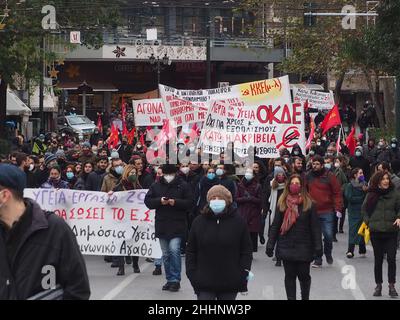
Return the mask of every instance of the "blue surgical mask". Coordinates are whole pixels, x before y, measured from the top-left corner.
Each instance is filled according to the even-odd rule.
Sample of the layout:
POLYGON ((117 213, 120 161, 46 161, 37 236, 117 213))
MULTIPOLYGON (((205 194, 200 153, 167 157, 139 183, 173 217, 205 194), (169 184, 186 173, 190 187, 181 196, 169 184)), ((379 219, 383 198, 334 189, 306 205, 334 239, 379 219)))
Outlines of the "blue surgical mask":
POLYGON ((67 179, 71 179, 69 180, 73 179, 74 175, 74 173, 72 172, 67 172, 66 175, 67 179))
POLYGON ((358 157, 359 157, 363 154, 359 151, 358 151, 354 153, 356 154, 355 155, 358 157))
POLYGON ((117 166, 116 168, 115 166, 115 171, 118 175, 122 175, 124 169, 123 166, 117 166))
POLYGON ((213 180, 215 178, 216 174, 214 173, 209 173, 208 172, 207 177, 209 180, 213 180))
POLYGON ((222 176, 224 174, 224 170, 220 169, 217 169, 216 172, 217 177, 218 176, 222 176))
POLYGON ((246 173, 245 175, 245 179, 248 181, 252 180, 254 177, 255 176, 251 173, 246 173))
POLYGON ((211 209, 214 213, 215 215, 219 214, 223 212, 226 206, 226 204, 225 200, 211 200, 209 205, 211 209))
POLYGON ((328 170, 330 170, 332 166, 330 163, 326 163, 325 165, 324 163, 324 167, 328 170))

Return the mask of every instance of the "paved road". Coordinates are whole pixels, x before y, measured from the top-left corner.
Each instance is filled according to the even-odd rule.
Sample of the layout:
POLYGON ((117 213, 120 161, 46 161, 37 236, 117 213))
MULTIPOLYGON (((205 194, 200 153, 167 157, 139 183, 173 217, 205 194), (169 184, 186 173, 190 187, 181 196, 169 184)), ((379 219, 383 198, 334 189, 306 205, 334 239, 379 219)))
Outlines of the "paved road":
MULTIPOLYGON (((141 274, 134 274, 131 266, 126 266, 125 276, 115 276, 117 269, 111 269, 109 264, 105 263, 102 257, 86 256, 86 260, 92 292, 91 299, 118 300, 190 300, 195 299, 194 292, 185 274, 183 257, 182 263, 183 267, 182 274, 181 290, 176 293, 162 291, 161 288, 165 281, 164 275, 160 276, 153 276, 152 272, 154 268, 153 264, 146 262, 144 258, 140 258, 139 262, 141 274)), ((312 285, 310 299, 331 300, 348 300, 391 299, 388 295, 388 286, 384 283, 383 297, 379 298, 372 297, 372 293, 375 286, 373 274, 373 256, 372 247, 368 245, 367 258, 360 258, 357 253, 353 259, 347 259, 345 255, 347 247, 347 233, 338 235, 338 242, 334 244, 334 265, 328 266, 325 261, 322 269, 312 269, 311 273, 312 279, 312 285), (352 287, 351 281, 347 281, 354 273, 357 285, 352 287)), ((254 280, 249 283, 249 295, 239 295, 237 300, 286 300, 284 285, 284 274, 283 267, 275 267, 274 262, 265 255, 265 246, 259 245, 259 251, 254 256, 252 270, 255 275, 254 280)), ((387 265, 385 261, 384 266, 384 282, 387 278, 387 265)))

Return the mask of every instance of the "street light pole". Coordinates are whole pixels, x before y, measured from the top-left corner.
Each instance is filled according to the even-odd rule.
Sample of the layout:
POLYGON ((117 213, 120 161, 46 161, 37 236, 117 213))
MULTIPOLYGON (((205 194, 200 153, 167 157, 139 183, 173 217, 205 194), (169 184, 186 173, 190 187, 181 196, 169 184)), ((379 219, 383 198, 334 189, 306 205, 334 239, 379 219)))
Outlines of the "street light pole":
POLYGON ((156 58, 153 53, 149 58, 149 62, 153 67, 154 70, 157 71, 157 90, 159 90, 159 86, 160 82, 161 72, 163 68, 171 64, 171 60, 167 55, 166 52, 164 56, 161 60, 159 57, 156 58))

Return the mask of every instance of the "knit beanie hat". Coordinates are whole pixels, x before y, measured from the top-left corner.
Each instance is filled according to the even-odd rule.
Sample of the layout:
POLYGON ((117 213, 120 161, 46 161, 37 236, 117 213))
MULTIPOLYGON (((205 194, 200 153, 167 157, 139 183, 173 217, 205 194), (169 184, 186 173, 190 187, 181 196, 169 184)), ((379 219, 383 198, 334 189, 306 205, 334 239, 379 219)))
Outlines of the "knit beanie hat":
POLYGON ((281 167, 280 166, 276 166, 274 169, 274 179, 278 174, 282 174, 286 175, 286 174, 285 170, 281 167))
POLYGON ((232 195, 230 191, 228 189, 221 185, 217 185, 215 186, 214 186, 208 191, 207 196, 207 201, 210 202, 210 201, 213 197, 217 197, 226 201, 227 206, 233 203, 232 195))
POLYGON ((51 161, 57 160, 56 156, 54 154, 50 153, 46 153, 44 158, 46 167, 51 161))

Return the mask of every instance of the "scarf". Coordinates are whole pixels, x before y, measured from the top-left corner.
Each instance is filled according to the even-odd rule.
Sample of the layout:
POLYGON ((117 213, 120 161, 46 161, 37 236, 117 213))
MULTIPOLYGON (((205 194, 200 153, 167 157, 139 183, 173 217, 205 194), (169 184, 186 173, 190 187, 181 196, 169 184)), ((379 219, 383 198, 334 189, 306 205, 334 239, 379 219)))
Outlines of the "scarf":
POLYGON ((366 182, 361 182, 357 179, 356 181, 356 179, 352 179, 350 182, 353 187, 357 189, 362 189, 362 187, 367 185, 366 182))
POLYGON ((286 202, 287 208, 285 212, 283 222, 281 226, 280 233, 281 235, 285 235, 296 222, 299 215, 298 208, 298 207, 303 201, 302 197, 298 195, 295 195, 289 194, 286 199, 286 202))
POLYGON ((272 221, 274 220, 277 202, 278 200, 278 190, 283 190, 285 186, 285 183, 278 184, 278 187, 275 189, 272 188, 272 181, 270 182, 271 186, 271 193, 269 198, 270 208, 270 221, 269 225, 271 225, 272 221))
POLYGON ((377 204, 380 197, 385 195, 392 191, 392 187, 387 188, 389 189, 379 189, 381 188, 374 189, 370 189, 372 190, 368 191, 368 195, 366 205, 366 211, 369 217, 371 217, 375 209, 377 204))

